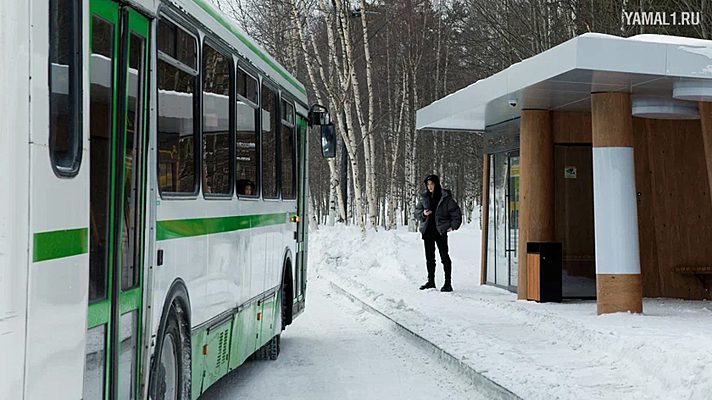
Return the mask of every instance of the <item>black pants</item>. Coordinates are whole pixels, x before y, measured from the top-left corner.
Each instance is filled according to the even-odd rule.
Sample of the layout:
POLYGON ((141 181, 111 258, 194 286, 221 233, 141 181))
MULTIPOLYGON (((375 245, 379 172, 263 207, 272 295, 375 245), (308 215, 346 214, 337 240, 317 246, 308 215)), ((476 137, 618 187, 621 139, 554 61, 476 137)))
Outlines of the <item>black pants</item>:
POLYGON ((426 258, 426 263, 428 275, 428 281, 434 282, 436 264, 435 255, 435 251, 436 243, 439 251, 440 259, 444 267, 445 279, 446 282, 450 282, 451 278, 451 268, 452 264, 448 252, 448 245, 447 236, 441 236, 437 238, 431 238, 427 237, 423 238, 424 242, 426 258))

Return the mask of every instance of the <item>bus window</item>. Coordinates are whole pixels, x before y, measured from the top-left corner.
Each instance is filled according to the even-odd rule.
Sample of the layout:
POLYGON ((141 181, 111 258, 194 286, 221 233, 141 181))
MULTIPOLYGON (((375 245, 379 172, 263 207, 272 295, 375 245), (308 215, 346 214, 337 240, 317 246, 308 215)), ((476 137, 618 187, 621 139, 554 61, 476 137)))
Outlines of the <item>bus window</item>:
POLYGON ((202 182, 204 194, 225 195, 232 195, 232 184, 230 144, 230 125, 231 59, 204 43, 203 52, 203 67, 202 71, 203 83, 203 164, 202 182))
POLYGON ((81 114, 81 2, 76 0, 49 0, 49 85, 50 89, 49 106, 50 111, 49 132, 49 147, 53 168, 58 175, 68 177, 75 176, 78 172, 81 160, 82 135, 81 114))
POLYGON ((259 114, 258 99, 258 90, 257 80, 242 69, 238 68, 237 75, 236 126, 236 187, 238 196, 259 197, 259 166, 258 162, 259 150, 259 134, 256 123, 259 114))
POLYGON ((267 86, 262 85, 262 116, 261 120, 262 128, 262 182, 263 198, 270 199, 278 198, 279 193, 278 190, 277 134, 278 118, 277 110, 276 96, 273 90, 267 86))
POLYGON ((286 101, 281 101, 281 133, 280 137, 281 143, 281 190, 283 199, 294 200, 296 197, 295 183, 296 185, 295 166, 296 154, 295 135, 294 106, 286 101))
POLYGON ((165 19, 159 21, 158 36, 158 61, 157 65, 158 103, 158 182, 161 193, 178 194, 197 194, 197 139, 194 119, 195 101, 194 97, 196 80, 198 73, 196 69, 197 45, 195 38, 165 19))

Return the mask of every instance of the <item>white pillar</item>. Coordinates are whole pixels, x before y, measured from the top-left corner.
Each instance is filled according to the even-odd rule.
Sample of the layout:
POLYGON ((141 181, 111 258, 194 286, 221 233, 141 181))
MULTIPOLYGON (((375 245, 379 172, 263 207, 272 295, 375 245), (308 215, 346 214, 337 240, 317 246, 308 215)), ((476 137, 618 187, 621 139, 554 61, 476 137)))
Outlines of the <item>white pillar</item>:
POLYGON ((642 312, 642 285, 639 248, 632 123, 630 97, 629 93, 594 93, 592 97, 593 180, 594 184, 594 215, 597 283, 597 309, 599 314, 630 311, 638 313, 642 312))

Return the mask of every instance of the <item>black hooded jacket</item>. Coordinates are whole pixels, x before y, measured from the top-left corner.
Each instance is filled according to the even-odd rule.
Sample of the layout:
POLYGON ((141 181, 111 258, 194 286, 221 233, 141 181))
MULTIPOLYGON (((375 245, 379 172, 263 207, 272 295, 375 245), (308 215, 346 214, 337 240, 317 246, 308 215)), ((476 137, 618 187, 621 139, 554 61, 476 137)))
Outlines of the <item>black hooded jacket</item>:
POLYGON ((449 190, 442 189, 437 176, 429 176, 425 182, 431 179, 435 184, 435 192, 440 192, 441 194, 438 204, 431 204, 431 194, 427 191, 421 194, 415 209, 415 219, 421 222, 420 227, 420 231, 424 238, 425 238, 429 223, 434 220, 436 229, 439 234, 445 236, 449 229, 456 230, 461 226, 462 220, 461 210, 449 190), (434 211, 433 218, 428 218, 423 214, 425 210, 429 210, 434 211))

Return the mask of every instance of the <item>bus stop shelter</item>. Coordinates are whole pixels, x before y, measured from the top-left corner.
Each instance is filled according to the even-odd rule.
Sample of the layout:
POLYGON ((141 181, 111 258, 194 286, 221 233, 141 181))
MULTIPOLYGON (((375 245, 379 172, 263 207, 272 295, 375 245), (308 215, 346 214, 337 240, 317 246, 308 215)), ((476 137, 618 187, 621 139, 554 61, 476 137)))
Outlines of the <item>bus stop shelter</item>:
POLYGON ((417 111, 418 130, 473 131, 487 138, 506 137, 511 145, 506 149, 491 147, 484 156, 482 214, 482 282, 517 290, 519 299, 527 299, 527 257, 525 249, 528 242, 562 242, 564 297, 596 297, 598 314, 623 311, 642 312, 642 297, 667 297, 689 299, 710 299, 707 278, 712 276, 712 197, 712 41, 657 35, 642 35, 626 38, 590 33, 572 39, 436 101, 417 111))

